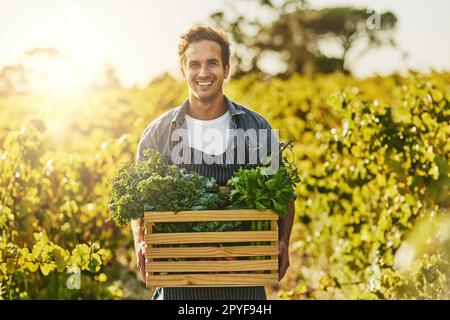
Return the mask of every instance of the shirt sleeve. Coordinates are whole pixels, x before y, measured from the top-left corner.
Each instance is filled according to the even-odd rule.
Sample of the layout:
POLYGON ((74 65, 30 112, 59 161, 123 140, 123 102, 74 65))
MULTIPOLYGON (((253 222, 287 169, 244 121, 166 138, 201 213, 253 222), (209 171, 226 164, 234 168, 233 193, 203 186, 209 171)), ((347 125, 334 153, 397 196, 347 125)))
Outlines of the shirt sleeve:
POLYGON ((157 151, 156 134, 156 132, 154 124, 152 123, 145 129, 139 141, 137 149, 135 162, 137 163, 142 161, 145 160, 143 153, 145 149, 152 149, 157 151))

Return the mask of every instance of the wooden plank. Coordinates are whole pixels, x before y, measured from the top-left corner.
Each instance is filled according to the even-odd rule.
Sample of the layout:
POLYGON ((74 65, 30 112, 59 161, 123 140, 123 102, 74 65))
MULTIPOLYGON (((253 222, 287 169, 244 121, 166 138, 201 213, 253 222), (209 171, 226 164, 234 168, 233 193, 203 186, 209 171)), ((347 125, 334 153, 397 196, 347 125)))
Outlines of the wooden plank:
POLYGON ((243 221, 266 220, 278 220, 278 215, 270 210, 204 210, 200 211, 180 211, 175 213, 171 211, 167 212, 144 212, 144 220, 147 222, 190 222, 213 221, 243 221))
POLYGON ((270 226, 272 231, 277 231, 278 233, 278 225, 277 221, 271 221, 271 226, 270 226))
POLYGON ((155 286, 162 287, 219 287, 224 286, 228 287, 233 286, 267 286, 276 285, 278 281, 277 277, 272 274, 263 274, 247 273, 245 274, 194 274, 172 275, 155 275, 147 278, 147 286, 151 287, 155 286))
MULTIPOLYGON (((277 249, 277 253, 271 257, 271 260, 275 262, 277 266, 276 270, 270 272, 275 277, 276 277, 278 283, 278 278, 279 270, 278 265, 279 267, 279 256, 278 258, 279 253, 277 249)), ((271 221, 270 226, 271 230, 278 233, 278 221, 271 221)), ((272 245, 278 246, 278 241, 274 242, 271 242, 272 245)))
POLYGON ((199 232, 177 233, 157 233, 145 235, 145 242, 148 244, 168 244, 211 243, 246 242, 278 241, 278 232, 274 231, 232 231, 230 232, 199 232))
POLYGON ((151 273, 152 272, 218 272, 241 271, 278 270, 278 263, 273 260, 239 260, 227 261, 223 261, 176 261, 152 262, 146 264, 146 270, 151 273))
POLYGON ((205 247, 160 248, 148 248, 146 251, 146 256, 156 259, 161 258, 198 258, 221 257, 239 257, 262 256, 278 256, 278 245, 256 245, 252 246, 205 247))
POLYGON ((145 222, 145 225, 144 234, 152 234, 153 232, 154 224, 150 222, 145 222))

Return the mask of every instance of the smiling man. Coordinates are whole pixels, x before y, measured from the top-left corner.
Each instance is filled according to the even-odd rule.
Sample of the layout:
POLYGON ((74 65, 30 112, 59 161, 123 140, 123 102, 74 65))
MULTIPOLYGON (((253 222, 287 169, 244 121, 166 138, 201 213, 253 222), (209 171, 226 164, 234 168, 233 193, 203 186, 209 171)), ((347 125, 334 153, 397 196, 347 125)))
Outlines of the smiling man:
MULTIPOLYGON (((278 141, 269 124, 261 115, 228 99, 223 92, 223 84, 230 72, 230 45, 227 37, 223 32, 207 27, 193 27, 182 35, 178 50, 181 73, 189 88, 189 96, 182 105, 171 110, 154 120, 145 130, 139 143, 136 161, 144 160, 143 151, 148 148, 158 151, 169 161, 189 171, 193 171, 209 178, 214 178, 220 186, 224 186, 235 171, 246 164, 253 163, 255 153, 258 164, 261 160, 260 151, 278 149, 278 141), (235 132, 244 132, 242 148, 238 148, 239 139, 235 132)), ((228 299, 262 300, 266 298, 264 287, 206 287, 204 288, 158 288, 153 298, 166 300, 181 299, 228 299)), ((283 277, 289 265, 288 247, 295 207, 290 202, 287 216, 279 222, 279 280, 283 277)), ((137 220, 132 223, 138 266, 142 278, 145 282, 145 263, 142 221, 137 220)))
POLYGON ((193 42, 187 47, 188 41, 184 42, 180 45, 181 68, 181 72, 189 87, 189 103, 187 112, 192 118, 202 120, 212 120, 218 118, 227 112, 222 90, 223 82, 228 76, 230 68, 228 61, 223 61, 227 59, 228 52, 228 48, 224 48, 227 52, 222 57, 222 49, 220 44, 211 40, 201 40, 193 42))

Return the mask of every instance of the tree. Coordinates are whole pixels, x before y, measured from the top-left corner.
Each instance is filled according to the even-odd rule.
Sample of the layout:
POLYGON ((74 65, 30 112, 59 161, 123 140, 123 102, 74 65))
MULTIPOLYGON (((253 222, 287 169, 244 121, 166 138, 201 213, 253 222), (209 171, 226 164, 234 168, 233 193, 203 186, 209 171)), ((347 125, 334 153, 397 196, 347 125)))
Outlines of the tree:
POLYGON ((101 72, 95 82, 93 86, 97 89, 116 89, 121 87, 121 82, 119 77, 117 73, 116 67, 111 63, 106 63, 103 67, 102 71, 101 72))
POLYGON ((13 65, 6 65, 0 69, 0 94, 8 94, 15 91, 21 91, 25 86, 27 82, 26 72, 24 66, 20 63, 13 65))
POLYGON ((396 46, 394 39, 394 31, 397 21, 396 16, 390 12, 380 13, 378 17, 380 22, 379 28, 371 29, 366 25, 372 13, 366 9, 361 9, 349 7, 338 7, 319 9, 311 9, 305 1, 284 0, 276 2, 272 0, 250 0, 255 6, 259 6, 265 13, 260 16, 273 17, 265 20, 255 18, 251 18, 239 13, 236 8, 230 10, 231 18, 224 12, 215 12, 210 17, 213 24, 230 34, 235 45, 232 60, 236 65, 235 76, 240 76, 250 72, 264 73, 264 66, 262 61, 270 55, 271 59, 275 59, 283 66, 278 75, 287 77, 295 72, 309 74, 316 72, 328 73, 333 71, 350 72, 352 64, 371 49, 385 45, 396 46), (334 55, 324 54, 324 44, 332 44, 338 50, 334 55))

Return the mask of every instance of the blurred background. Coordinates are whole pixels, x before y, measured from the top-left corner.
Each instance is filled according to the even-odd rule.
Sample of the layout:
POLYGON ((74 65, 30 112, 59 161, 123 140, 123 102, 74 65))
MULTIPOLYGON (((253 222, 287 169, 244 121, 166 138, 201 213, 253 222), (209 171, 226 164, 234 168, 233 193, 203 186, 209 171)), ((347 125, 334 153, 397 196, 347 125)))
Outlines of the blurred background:
POLYGON ((119 299, 150 298, 151 294, 137 278, 133 245, 129 228, 120 228, 110 221, 107 206, 110 190, 109 179, 116 174, 120 164, 134 159, 138 141, 145 127, 158 115, 180 104, 187 96, 187 89, 179 74, 177 47, 180 34, 193 25, 208 25, 225 30, 232 41, 231 79, 226 82, 225 91, 230 98, 259 112, 276 128, 281 128, 281 139, 295 139, 294 159, 304 179, 297 189, 296 216, 290 247, 291 268, 279 286, 266 288, 271 299, 355 299, 450 298, 450 225, 448 204, 450 133, 450 83, 449 2, 442 0, 423 1, 259 0, 174 1, 112 0, 106 1, 0 0, 0 277, 0 299, 119 299))
POLYGON ((450 26, 446 14, 450 8, 446 0, 434 0, 427 4, 422 1, 345 1, 337 0, 295 1, 218 0, 214 1, 191 0, 180 3, 174 0, 162 1, 84 1, 1 1, 0 40, 3 44, 0 57, 2 93, 12 89, 61 89, 94 87, 120 84, 126 87, 144 87, 157 75, 168 71, 174 78, 179 75, 177 61, 177 45, 180 34, 194 24, 202 23, 221 27, 233 36, 233 69, 237 74, 257 70, 274 75, 281 74, 344 71, 359 77, 405 71, 411 69, 422 71, 449 69, 450 44, 445 40, 450 26), (376 29, 378 21, 378 32, 371 32, 367 24, 376 29), (369 16, 380 13, 380 20, 369 16))

